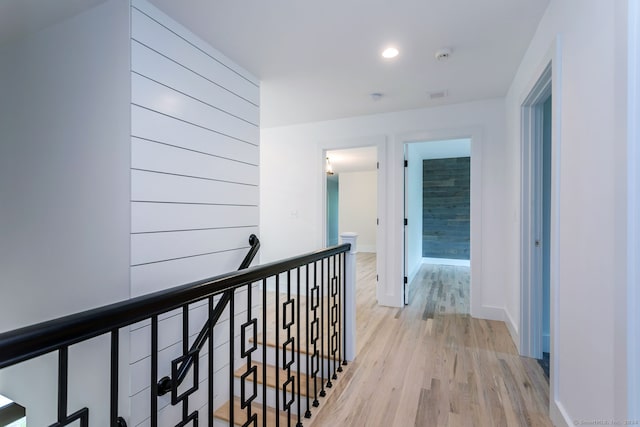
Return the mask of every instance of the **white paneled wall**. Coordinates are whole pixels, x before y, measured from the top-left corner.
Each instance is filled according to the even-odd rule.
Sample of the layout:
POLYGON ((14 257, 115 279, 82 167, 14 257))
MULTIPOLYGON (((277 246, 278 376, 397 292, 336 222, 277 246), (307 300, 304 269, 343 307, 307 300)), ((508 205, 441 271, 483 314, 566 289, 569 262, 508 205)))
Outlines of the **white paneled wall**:
MULTIPOLYGON (((248 238, 251 233, 258 234, 259 168, 259 86, 257 80, 146 1, 133 0, 131 12, 131 291, 132 297, 236 270, 249 248, 248 238)), ((147 320, 131 328, 131 417, 129 425, 148 425, 150 409, 150 325, 147 320)), ((182 355, 182 310, 160 316, 158 378, 169 374, 172 360, 182 355)), ((229 312, 228 308, 215 330, 216 406, 228 399, 228 380, 225 365, 229 363, 229 312)), ((200 353, 200 389, 191 399, 190 410, 201 409, 201 417, 207 412, 207 348, 200 353)), ((208 305, 204 302, 190 306, 189 326, 190 344, 203 325, 208 305)), ((168 395, 158 400, 160 425, 175 425, 181 416, 181 408, 170 406, 168 395)), ((246 289, 236 294, 234 339, 239 340, 239 324, 247 320, 246 289)))

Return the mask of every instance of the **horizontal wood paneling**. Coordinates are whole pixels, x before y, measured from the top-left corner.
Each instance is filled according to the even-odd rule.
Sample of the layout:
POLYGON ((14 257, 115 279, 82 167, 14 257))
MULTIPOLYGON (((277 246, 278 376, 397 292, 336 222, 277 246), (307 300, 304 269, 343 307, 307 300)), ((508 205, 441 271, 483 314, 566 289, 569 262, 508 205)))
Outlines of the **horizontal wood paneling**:
MULTIPOLYGON (((259 220, 257 207, 252 207, 216 205, 206 205, 171 203, 142 203, 132 203, 132 230, 133 234, 140 233, 202 229, 252 227, 257 227, 259 220)), ((247 229, 247 238, 251 233, 247 229)))
POLYGON ((248 247, 248 234, 257 233, 257 227, 249 228, 231 228, 169 232, 137 234, 132 236, 131 244, 132 258, 132 265, 160 262, 173 259, 229 250, 229 247, 235 247, 239 249, 248 247))
POLYGON ((214 83, 223 87, 240 97, 255 105, 259 105, 259 88, 257 84, 238 73, 234 71, 234 67, 227 62, 223 63, 217 58, 223 56, 218 53, 211 53, 212 49, 198 47, 204 42, 194 40, 193 36, 181 36, 172 22, 170 29, 158 22, 163 20, 155 15, 153 19, 141 11, 141 9, 135 4, 132 13, 132 40, 136 41, 151 47, 155 50, 185 66, 214 83))
POLYGON ((258 166, 204 154, 132 137, 132 168, 208 179, 213 180, 253 185, 257 186, 259 181, 258 166))
POLYGON ((132 105, 132 136, 159 142, 225 158, 241 161, 255 165, 259 164, 259 149, 257 145, 248 143, 241 143, 237 140, 211 130, 196 126, 189 123, 136 105, 132 105))
POLYGON ((132 201, 137 202, 141 201, 154 202, 192 203, 245 206, 258 206, 259 192, 258 186, 209 180, 198 178, 146 171, 132 170, 132 201))
POLYGON ((161 82, 179 92, 193 96, 202 102, 230 115, 235 116, 257 126, 259 121, 259 109, 257 105, 248 102, 221 86, 210 81, 186 67, 187 66, 165 56, 145 45, 133 40, 132 45, 132 70, 153 80, 161 82))
POLYGON ((461 158, 429 159, 423 161, 423 257, 459 259, 469 259, 470 255, 470 157, 461 158))
POLYGON ((136 284, 132 290, 132 297, 169 288, 180 284, 184 284, 236 270, 240 262, 248 250, 248 244, 246 248, 237 249, 199 256, 166 261, 161 263, 148 264, 131 267, 131 281, 136 284))
MULTIPOLYGON (((248 251, 250 234, 258 234, 259 171, 259 87, 256 80, 145 0, 132 0, 131 24, 131 297, 137 296, 218 275, 236 270, 248 251)), ((144 426, 149 423, 150 400, 149 375, 151 356, 150 321, 143 321, 131 328, 130 361, 131 424, 144 426)), ((183 354, 183 317, 180 309, 158 316, 158 376, 168 375, 172 360, 183 354)), ((216 393, 226 399, 228 379, 223 367, 229 363, 229 307, 214 330, 216 393)), ((206 407, 207 348, 200 352, 200 390, 189 398, 190 409, 206 407)), ((208 304, 204 301, 189 307, 189 344, 206 320, 208 304)), ((169 395, 158 398, 158 410, 162 425, 175 425, 181 417, 180 408, 169 405, 169 395)), ((246 290, 238 292, 233 314, 238 320, 233 335, 237 335, 240 318, 246 320, 246 290)))
POLYGON ((185 121, 223 134, 242 141, 257 144, 259 139, 259 127, 243 120, 230 115, 220 110, 208 105, 197 99, 197 94, 186 95, 173 89, 167 85, 138 74, 134 71, 132 75, 132 103, 185 121))

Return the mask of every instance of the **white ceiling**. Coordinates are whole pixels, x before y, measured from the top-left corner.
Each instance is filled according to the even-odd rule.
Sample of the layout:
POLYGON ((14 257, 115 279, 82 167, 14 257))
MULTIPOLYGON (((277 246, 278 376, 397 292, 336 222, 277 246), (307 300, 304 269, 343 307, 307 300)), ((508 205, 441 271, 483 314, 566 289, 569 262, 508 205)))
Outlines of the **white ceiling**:
MULTIPOLYGON (((275 0, 150 0, 154 4, 261 80, 261 126, 268 127, 463 102, 504 96, 549 0, 336 0, 310 1, 275 0), (394 60, 382 60, 380 51, 389 44, 396 44, 401 54, 394 60), (448 61, 440 62, 434 58, 435 50, 449 46, 453 52, 448 61), (432 100, 428 92, 448 91, 448 97, 432 100), (369 95, 375 91, 385 95, 375 102, 369 95)), ((45 27, 94 6, 104 0, 0 0, 0 44, 45 27)))
POLYGON ((261 125, 267 127, 424 107, 504 96, 549 0, 332 0, 310 1, 274 0, 150 0, 155 4, 261 80, 261 125), (395 61, 383 60, 379 54, 387 44, 396 44, 401 53, 395 61), (454 52, 447 62, 435 60, 435 50, 447 46, 454 52), (447 90, 449 95, 445 99, 431 100, 427 92, 447 90), (375 102, 368 95, 376 91, 385 95, 375 102))

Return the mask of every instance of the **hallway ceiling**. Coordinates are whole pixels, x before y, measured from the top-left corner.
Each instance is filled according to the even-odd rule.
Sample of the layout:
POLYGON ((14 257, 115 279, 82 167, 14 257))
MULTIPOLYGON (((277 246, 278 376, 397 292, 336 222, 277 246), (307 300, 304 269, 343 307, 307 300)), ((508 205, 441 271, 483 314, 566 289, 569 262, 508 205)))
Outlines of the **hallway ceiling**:
POLYGON ((464 102, 505 96, 512 79, 547 5, 549 0, 327 0, 321 1, 261 0, 151 0, 155 5, 180 22, 261 80, 261 125, 267 127, 464 102), (389 44, 395 44, 401 52, 395 60, 382 60, 381 51, 389 44), (443 47, 450 47, 453 53, 447 61, 435 60, 435 51, 443 47), (430 99, 429 92, 448 91, 445 98, 430 99), (377 101, 370 98, 370 93, 382 93, 383 97, 377 101))
MULTIPOLYGON (((547 5, 550 0, 329 0, 310 2, 283 0, 149 0, 261 80, 261 126, 269 127, 464 102, 504 96, 547 5), (400 54, 395 60, 384 60, 379 53, 390 43, 398 47, 400 54), (442 47, 449 47, 453 52, 447 61, 436 61, 435 52, 442 47), (446 91, 447 96, 432 99, 430 93, 446 91), (382 93, 382 98, 374 100, 371 93, 382 93)), ((97 5, 105 0, 1 0, 0 5, 0 44, 38 30, 97 5)))

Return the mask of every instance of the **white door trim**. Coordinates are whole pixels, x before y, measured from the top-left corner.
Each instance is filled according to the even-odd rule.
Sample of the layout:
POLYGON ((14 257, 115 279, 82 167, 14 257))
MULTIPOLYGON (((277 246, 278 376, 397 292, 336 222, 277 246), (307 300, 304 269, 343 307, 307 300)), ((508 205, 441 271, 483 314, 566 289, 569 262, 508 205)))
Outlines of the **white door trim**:
MULTIPOLYGON (((557 398, 559 394, 559 363, 560 343, 558 337, 559 279, 561 266, 559 261, 560 245, 560 232, 561 163, 562 91, 561 83, 562 79, 562 38, 558 35, 552 43, 541 63, 528 90, 523 95, 521 105, 525 106, 530 95, 547 68, 551 67, 552 116, 551 181, 550 279, 550 388, 550 411, 553 420, 563 418, 562 409, 557 404, 557 398)), ((520 355, 532 355, 525 351, 527 342, 530 342, 531 326, 529 320, 524 313, 528 301, 530 282, 523 280, 524 274, 521 274, 521 291, 520 300, 521 304, 520 329, 520 355)), ((521 240, 521 272, 523 272, 525 259, 524 254, 525 242, 521 240)), ((529 232, 526 228, 526 223, 523 218, 521 222, 522 237, 529 232)), ((523 217, 525 214, 524 206, 521 206, 523 217)), ((520 197, 524 200, 526 194, 522 193, 520 197)), ((523 132, 521 136, 524 138, 524 128, 521 124, 523 132)), ((522 171, 522 181, 526 176, 522 171)), ((522 156, 524 167, 524 148, 522 156)), ((522 182, 523 191, 526 183, 522 182)), ((523 140, 521 148, 525 147, 523 140)), ((531 98, 527 104, 531 105, 531 98)))
POLYGON ((522 355, 539 359, 542 357, 542 314, 543 308, 541 278, 542 262, 542 247, 540 243, 542 239, 542 122, 543 115, 542 104, 552 93, 552 66, 550 62, 546 67, 522 104, 521 111, 521 169, 522 173, 521 188, 521 210, 522 214, 521 229, 521 320, 520 351, 522 355))
POLYGON ((628 175, 627 198, 628 202, 627 213, 627 290, 627 308, 627 355, 627 419, 635 420, 640 418, 640 269, 640 122, 638 118, 640 114, 640 56, 637 51, 640 47, 640 4, 631 0, 628 4, 628 43, 627 50, 628 54, 627 123, 627 161, 628 175))
POLYGON ((321 179, 322 197, 322 238, 323 246, 326 246, 327 225, 326 208, 326 199, 327 189, 326 185, 325 164, 327 151, 355 148, 370 147, 375 146, 377 149, 378 167, 377 190, 377 214, 379 223, 377 228, 376 241, 376 250, 377 254, 376 259, 378 280, 376 288, 377 301, 380 303, 383 292, 381 285, 385 283, 386 272, 385 267, 385 262, 388 248, 386 242, 386 218, 385 211, 387 204, 387 197, 385 173, 386 169, 386 155, 387 135, 372 135, 359 138, 343 139, 339 139, 327 141, 318 141, 316 148, 318 161, 321 163, 321 173, 318 179, 321 179))
MULTIPOLYGON (((471 206, 470 231, 470 262, 471 266, 470 295, 470 307, 471 315, 475 317, 498 320, 504 320, 503 310, 493 307, 482 306, 482 164, 483 128, 474 126, 467 127, 410 133, 398 135, 399 147, 395 152, 394 160, 400 166, 404 159, 404 146, 408 143, 449 140, 467 138, 471 140, 471 195, 470 202, 471 206)), ((399 295, 403 294, 404 265, 405 261, 401 255, 397 262, 398 270, 397 283, 401 285, 399 295)), ((402 204, 398 204, 395 208, 395 218, 405 219, 402 204)), ((397 194, 404 194, 404 179, 400 178, 395 181, 398 183, 397 194)), ((404 224, 399 221, 397 230, 402 230, 400 244, 404 244, 404 224)), ((404 174, 404 167, 395 169, 400 173, 404 174)))

